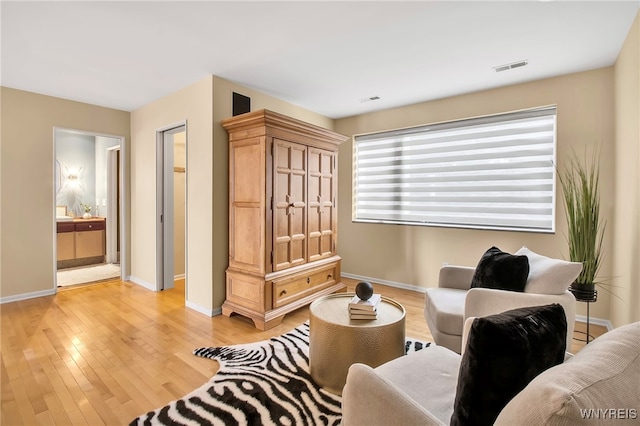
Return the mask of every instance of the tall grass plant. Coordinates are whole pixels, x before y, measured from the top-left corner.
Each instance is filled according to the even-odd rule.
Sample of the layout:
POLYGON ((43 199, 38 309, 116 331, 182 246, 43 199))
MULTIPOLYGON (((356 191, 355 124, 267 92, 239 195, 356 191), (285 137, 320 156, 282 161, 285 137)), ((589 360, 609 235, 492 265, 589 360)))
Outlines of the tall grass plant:
POLYGON ((603 241, 606 222, 601 218, 600 205, 599 170, 597 152, 593 155, 590 161, 585 157, 585 161, 581 162, 575 152, 569 163, 559 174, 559 178, 563 192, 568 226, 567 237, 569 248, 569 257, 571 261, 583 263, 583 269, 575 281, 576 286, 584 286, 596 284, 596 279, 603 257, 603 241))

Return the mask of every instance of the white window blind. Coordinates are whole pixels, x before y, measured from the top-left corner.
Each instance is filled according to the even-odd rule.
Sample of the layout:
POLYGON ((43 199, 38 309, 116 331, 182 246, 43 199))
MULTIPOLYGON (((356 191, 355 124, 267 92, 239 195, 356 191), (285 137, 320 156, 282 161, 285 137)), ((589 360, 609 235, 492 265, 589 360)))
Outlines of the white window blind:
POLYGON ((354 140, 354 221, 491 229, 503 229, 542 232, 553 232, 555 228, 555 179, 556 107, 537 109, 357 136, 354 140))

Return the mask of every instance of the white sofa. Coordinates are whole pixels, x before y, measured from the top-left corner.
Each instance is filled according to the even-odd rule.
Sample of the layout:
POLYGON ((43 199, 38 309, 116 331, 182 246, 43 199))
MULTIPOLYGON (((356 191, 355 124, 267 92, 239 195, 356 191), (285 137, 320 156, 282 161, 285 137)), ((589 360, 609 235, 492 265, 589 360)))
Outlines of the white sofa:
POLYGON ((576 301, 574 296, 567 290, 568 284, 557 294, 542 294, 531 291, 518 292, 485 288, 470 288, 475 268, 466 266, 446 265, 440 269, 438 288, 428 288, 425 293, 425 302, 424 315, 430 331, 436 344, 447 347, 457 353, 461 353, 463 325, 468 317, 480 317, 498 313, 511 309, 557 303, 563 305, 567 318, 567 347, 570 348, 575 325, 576 301))
MULTIPOLYGON (((569 425, 638 424, 640 417, 640 321, 613 330, 597 338, 578 353, 564 362, 543 372, 534 379, 504 407, 498 416, 495 425, 569 425)), ((448 425, 452 415, 461 356, 447 348, 435 346, 393 360, 374 369, 362 364, 355 364, 350 367, 342 396, 343 426, 434 425, 448 425)))

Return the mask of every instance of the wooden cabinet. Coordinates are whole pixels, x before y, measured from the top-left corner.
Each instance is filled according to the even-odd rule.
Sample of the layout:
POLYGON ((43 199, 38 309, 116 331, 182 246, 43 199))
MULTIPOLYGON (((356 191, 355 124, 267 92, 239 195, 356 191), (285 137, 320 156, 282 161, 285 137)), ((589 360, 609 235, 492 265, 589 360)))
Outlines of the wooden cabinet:
POLYGON ((82 222, 76 223, 76 237, 76 258, 84 258, 101 256, 105 256, 105 221, 103 220, 99 222, 82 222))
POLYGON ((323 295, 347 289, 340 279, 340 258, 337 254, 337 148, 347 137, 317 126, 267 110, 261 110, 223 120, 222 124, 229 134, 230 185, 229 198, 229 266, 226 273, 226 299, 222 308, 223 314, 230 315, 234 312, 251 318, 257 328, 264 330, 279 324, 286 313, 299 308, 323 295))
POLYGON ((57 261, 67 260, 75 258, 75 225, 71 222, 59 222, 57 225, 57 261))
POLYGON ((104 257, 106 253, 105 230, 105 218, 96 218, 92 219, 77 219, 71 222, 57 222, 57 254, 58 268, 71 267, 104 262, 104 257))

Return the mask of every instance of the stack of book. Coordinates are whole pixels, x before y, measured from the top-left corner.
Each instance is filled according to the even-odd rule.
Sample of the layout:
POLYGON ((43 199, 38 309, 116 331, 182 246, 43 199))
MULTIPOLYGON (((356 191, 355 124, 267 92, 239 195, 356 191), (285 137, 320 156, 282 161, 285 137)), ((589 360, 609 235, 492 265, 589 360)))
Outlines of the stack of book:
POLYGON ((358 296, 354 296, 351 300, 349 304, 350 319, 356 319, 369 320, 377 318, 377 307, 380 302, 381 298, 380 294, 373 294, 370 299, 366 300, 361 300, 358 296))

